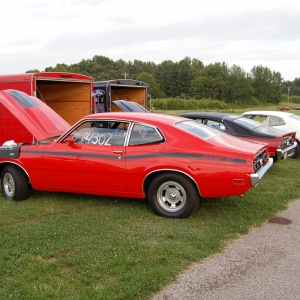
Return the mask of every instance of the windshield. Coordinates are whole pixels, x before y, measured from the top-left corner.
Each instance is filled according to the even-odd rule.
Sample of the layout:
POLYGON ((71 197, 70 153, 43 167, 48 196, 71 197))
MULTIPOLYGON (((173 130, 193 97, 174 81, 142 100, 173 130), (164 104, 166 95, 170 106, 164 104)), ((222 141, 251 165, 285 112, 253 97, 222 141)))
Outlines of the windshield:
POLYGON ((271 135, 276 136, 282 134, 282 131, 278 129, 271 127, 265 125, 260 122, 250 119, 246 118, 248 117, 242 117, 244 118, 239 118, 234 120, 233 122, 238 124, 251 130, 259 133, 271 135))
POLYGON ((201 124, 196 121, 192 120, 190 121, 182 121, 174 124, 175 126, 193 134, 204 139, 208 139, 210 138, 224 133, 218 130, 202 124, 201 124))

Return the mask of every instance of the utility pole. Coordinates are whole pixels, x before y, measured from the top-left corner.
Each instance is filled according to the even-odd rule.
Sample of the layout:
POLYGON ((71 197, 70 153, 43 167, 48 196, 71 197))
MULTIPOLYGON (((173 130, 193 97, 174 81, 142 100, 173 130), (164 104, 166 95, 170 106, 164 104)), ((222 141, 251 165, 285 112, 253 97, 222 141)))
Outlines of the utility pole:
POLYGON ((290 87, 288 87, 288 104, 290 101, 289 102, 290 97, 290 87))

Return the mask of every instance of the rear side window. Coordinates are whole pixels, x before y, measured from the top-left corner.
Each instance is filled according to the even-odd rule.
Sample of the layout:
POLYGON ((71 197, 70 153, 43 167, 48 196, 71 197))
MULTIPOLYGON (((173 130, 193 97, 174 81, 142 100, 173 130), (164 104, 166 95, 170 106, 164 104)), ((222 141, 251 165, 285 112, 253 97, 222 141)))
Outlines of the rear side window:
POLYGON ((280 117, 274 116, 269 116, 268 125, 271 126, 278 126, 285 125, 285 121, 280 117))
POLYGON ((216 129, 210 127, 206 125, 201 124, 196 121, 190 120, 192 121, 185 121, 179 122, 174 124, 175 126, 193 134, 204 139, 206 139, 222 134, 222 132, 216 129))
POLYGON ((164 138, 157 128, 155 127, 150 126, 142 124, 134 124, 133 129, 132 129, 128 145, 140 145, 158 143, 164 142, 164 138))

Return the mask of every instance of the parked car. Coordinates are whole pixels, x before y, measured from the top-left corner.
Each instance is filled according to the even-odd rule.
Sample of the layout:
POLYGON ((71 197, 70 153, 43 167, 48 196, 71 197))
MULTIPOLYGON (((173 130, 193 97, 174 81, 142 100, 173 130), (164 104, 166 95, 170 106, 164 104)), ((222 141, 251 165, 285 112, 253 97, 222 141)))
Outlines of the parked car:
POLYGON ((295 110, 300 110, 300 106, 293 108, 295 110))
POLYGON ((294 158, 298 157, 300 154, 300 116, 289 112, 267 111, 249 111, 242 114, 244 116, 253 120, 258 121, 268 126, 278 129, 286 131, 296 131, 296 140, 297 144, 296 149, 291 157, 294 158))
POLYGON ((126 100, 114 100, 113 102, 112 100, 111 111, 114 112, 118 111, 131 112, 149 112, 148 110, 139 104, 135 102, 126 100))
POLYGON ((173 218, 186 218, 195 211, 201 198, 210 198, 242 195, 257 184, 273 164, 273 159, 268 156, 267 145, 239 139, 191 120, 176 116, 150 113, 114 112, 88 115, 80 120, 66 131, 54 136, 51 135, 52 121, 36 123, 31 120, 40 109, 45 115, 52 110, 47 106, 40 106, 41 100, 32 98, 21 92, 1 91, 0 97, 12 98, 19 97, 19 103, 31 103, 31 107, 22 106, 24 110, 30 110, 30 114, 24 114, 22 123, 34 125, 28 126, 33 136, 38 132, 40 139, 25 144, 7 141, 0 148, 0 167, 2 191, 5 199, 18 201, 28 198, 30 193, 29 185, 36 190, 87 194, 147 199, 154 212, 161 216, 173 218), (43 131, 37 131, 39 125, 44 127, 43 131))
POLYGON ((288 107, 281 107, 277 109, 280 111, 286 111, 292 109, 288 107))
POLYGON ((270 156, 274 158, 274 162, 278 161, 278 160, 287 158, 288 155, 293 155, 297 144, 295 140, 296 131, 285 132, 271 128, 260 123, 240 115, 227 113, 209 112, 191 112, 189 113, 183 113, 179 115, 188 118, 196 120, 204 124, 218 129, 229 134, 243 139, 266 143, 268 143, 268 149, 270 156))

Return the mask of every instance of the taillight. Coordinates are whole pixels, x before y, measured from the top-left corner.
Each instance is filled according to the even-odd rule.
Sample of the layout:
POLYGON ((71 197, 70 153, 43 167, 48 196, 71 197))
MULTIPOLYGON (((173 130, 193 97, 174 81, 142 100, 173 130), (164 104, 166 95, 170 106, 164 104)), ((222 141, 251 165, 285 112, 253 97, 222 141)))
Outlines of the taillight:
POLYGON ((287 136, 282 138, 280 142, 280 149, 284 149, 288 147, 292 146, 295 140, 295 135, 291 136, 287 136))
POLYGON ((268 163, 269 156, 267 151, 266 149, 261 152, 254 158, 253 165, 253 169, 255 173, 259 171, 262 167, 268 163))

